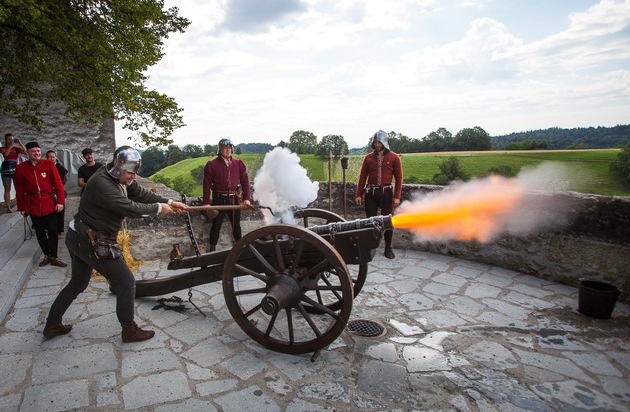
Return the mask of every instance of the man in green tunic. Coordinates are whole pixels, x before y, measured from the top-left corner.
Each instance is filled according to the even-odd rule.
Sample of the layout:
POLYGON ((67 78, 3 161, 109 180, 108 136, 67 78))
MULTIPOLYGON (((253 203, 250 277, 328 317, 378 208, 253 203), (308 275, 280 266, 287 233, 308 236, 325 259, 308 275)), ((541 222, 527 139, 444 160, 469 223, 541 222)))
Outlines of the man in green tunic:
POLYGON ((141 162, 140 154, 133 147, 123 146, 114 151, 113 162, 99 169, 90 179, 81 198, 77 214, 70 223, 66 241, 72 262, 72 274, 69 283, 59 294, 51 307, 43 333, 46 339, 69 333, 73 326, 62 324, 62 317, 76 297, 87 288, 94 268, 107 278, 116 294, 116 313, 122 328, 122 342, 142 341, 152 338, 156 332, 141 329, 134 320, 135 277, 122 257, 116 239, 125 217, 136 218, 154 213, 163 214, 186 211, 187 206, 183 203, 164 198, 144 188, 135 181, 141 162))

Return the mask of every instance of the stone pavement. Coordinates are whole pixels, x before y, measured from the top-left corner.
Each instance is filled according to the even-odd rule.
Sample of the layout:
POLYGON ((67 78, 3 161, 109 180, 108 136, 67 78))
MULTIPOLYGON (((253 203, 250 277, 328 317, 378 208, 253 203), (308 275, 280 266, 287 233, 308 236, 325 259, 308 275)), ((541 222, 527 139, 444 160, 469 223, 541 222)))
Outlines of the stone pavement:
MULTIPOLYGON (((69 309, 65 321, 74 326, 70 334, 43 342, 41 331, 51 302, 68 279, 71 268, 44 267, 35 269, 0 329, 0 411, 238 411, 586 411, 628 411, 630 407, 630 306, 618 302, 611 320, 596 320, 577 313, 577 289, 507 270, 450 257, 399 249, 395 261, 382 258, 382 248, 371 264, 366 284, 354 301, 351 319, 367 319, 385 326, 385 335, 367 339, 345 332, 312 362, 309 355, 290 355, 269 351, 247 337, 232 319, 226 307, 220 283, 204 285, 193 289, 193 300, 208 317, 204 317, 187 302, 185 313, 155 308, 157 298, 137 299, 137 322, 156 331, 155 338, 142 343, 122 344, 115 314, 115 299, 103 281, 94 281, 69 309)), ((139 278, 173 275, 162 261, 145 262, 137 272, 139 278)), ((60 247, 62 259, 69 261, 66 248, 60 247)), ((172 294, 187 300, 187 290, 172 294)))

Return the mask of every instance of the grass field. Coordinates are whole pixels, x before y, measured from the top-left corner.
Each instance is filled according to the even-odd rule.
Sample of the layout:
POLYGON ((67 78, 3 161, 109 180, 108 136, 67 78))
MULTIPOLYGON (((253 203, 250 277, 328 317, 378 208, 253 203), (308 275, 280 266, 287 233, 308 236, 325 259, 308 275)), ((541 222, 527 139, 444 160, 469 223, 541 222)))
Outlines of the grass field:
MULTIPOLYGON (((560 189, 603 195, 630 196, 630 189, 624 188, 619 180, 609 174, 609 164, 617 159, 619 149, 606 149, 605 150, 535 151, 452 152, 448 153, 427 153, 405 154, 401 156, 403 162, 404 180, 414 177, 418 183, 430 184, 434 175, 439 172, 438 164, 453 155, 458 158, 464 171, 474 177, 486 176, 492 167, 509 166, 516 172, 527 170, 544 164, 555 166, 545 169, 547 174, 544 178, 549 182, 555 182, 560 189)), ((300 164, 305 168, 310 179, 314 181, 328 181, 328 162, 313 155, 300 155, 300 164)), ((173 180, 176 176, 184 176, 192 181, 190 171, 197 167, 205 165, 209 158, 198 158, 185 160, 162 170, 156 174, 173 180)), ((236 156, 247 164, 249 176, 252 182, 256 173, 263 163, 264 155, 252 154, 244 154, 236 156)), ((349 156, 349 166, 346 172, 346 182, 357 182, 363 157, 364 156, 349 156)), ((343 181, 343 172, 339 160, 333 160, 331 167, 332 181, 343 181)), ((202 189, 200 183, 190 196, 201 196, 202 189)))

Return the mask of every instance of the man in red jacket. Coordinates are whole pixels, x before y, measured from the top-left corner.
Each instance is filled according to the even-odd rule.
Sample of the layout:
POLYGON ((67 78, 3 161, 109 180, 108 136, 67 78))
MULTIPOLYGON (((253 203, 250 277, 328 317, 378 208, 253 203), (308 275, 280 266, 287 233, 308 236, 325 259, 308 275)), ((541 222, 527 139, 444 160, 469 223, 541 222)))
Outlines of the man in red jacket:
MULTIPOLYGON (((387 133, 380 129, 372 138, 371 145, 373 152, 365 156, 362 165, 355 200, 357 205, 361 205, 364 194, 366 217, 377 216, 379 208, 382 215, 392 214, 393 208, 399 206, 401 200, 403 173, 401 158, 389 149, 387 133), (391 183, 395 179, 395 186, 391 183)), ((391 246, 393 235, 393 229, 384 231, 385 247, 384 256, 390 259, 396 258, 391 246)))
MULTIPOLYGON (((204 168, 203 183, 203 204, 222 205, 237 205, 241 202, 239 194, 242 193, 242 203, 250 206, 251 192, 249 179, 244 162, 232 157, 233 143, 228 139, 221 139, 218 144, 217 158, 207 162, 204 168)), ((240 222, 240 210, 231 210, 229 211, 220 211, 212 220, 212 224, 209 236, 209 251, 215 251, 220 235, 221 226, 225 216, 227 216, 232 225, 232 233, 235 242, 241 238, 242 232, 240 222)))
POLYGON ((64 186, 61 178, 53 162, 43 158, 38 142, 30 142, 25 145, 29 159, 16 167, 15 176, 16 197, 18 209, 24 217, 30 215, 33 227, 39 244, 45 256, 39 264, 40 268, 49 264, 60 267, 68 266, 58 258, 57 212, 62 211, 65 203, 64 186))

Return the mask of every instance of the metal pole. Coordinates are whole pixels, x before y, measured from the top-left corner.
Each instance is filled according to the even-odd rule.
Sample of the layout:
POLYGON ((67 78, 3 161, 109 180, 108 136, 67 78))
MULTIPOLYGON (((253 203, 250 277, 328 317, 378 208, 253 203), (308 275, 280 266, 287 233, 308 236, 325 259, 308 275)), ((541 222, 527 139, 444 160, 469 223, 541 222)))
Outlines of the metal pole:
POLYGON ((346 171, 348 167, 348 158, 344 156, 341 160, 342 169, 343 173, 343 215, 344 219, 347 218, 347 203, 346 182, 346 171))
POLYGON ((332 190, 331 179, 332 179, 331 172, 332 156, 332 152, 329 148, 328 153, 328 180, 329 200, 329 211, 332 211, 332 190))

